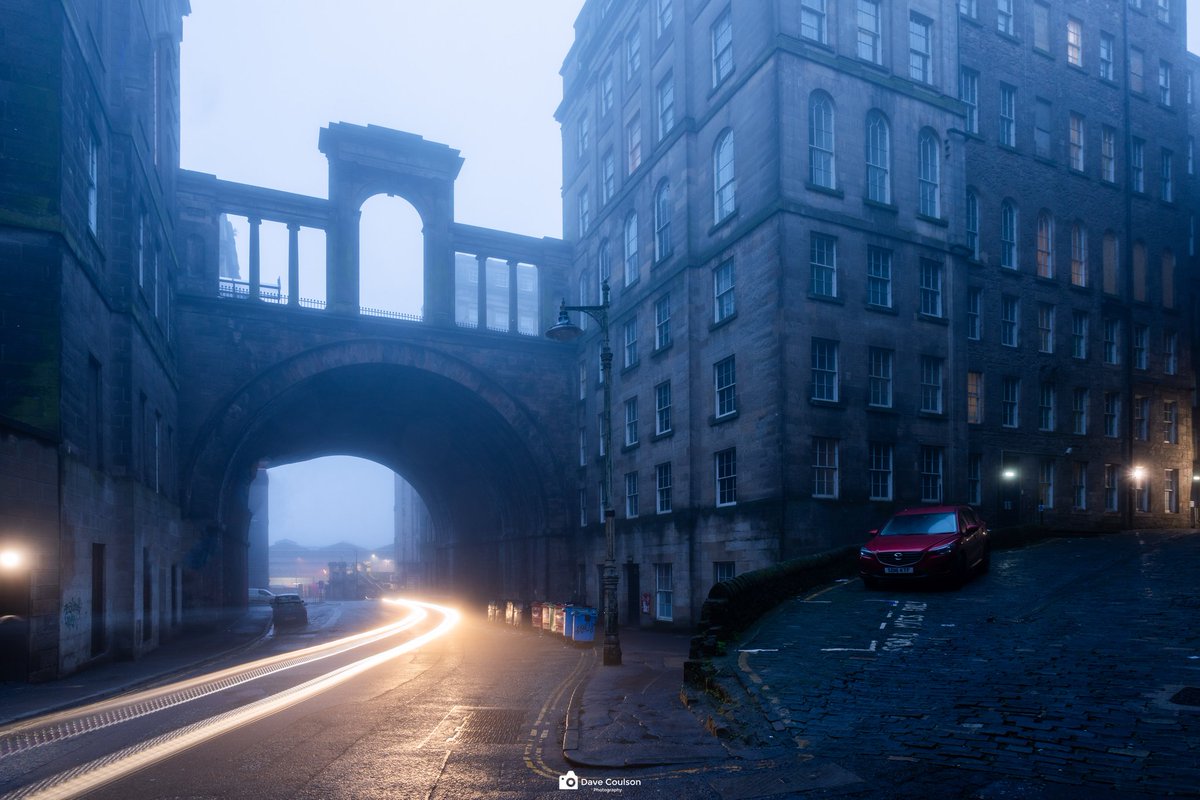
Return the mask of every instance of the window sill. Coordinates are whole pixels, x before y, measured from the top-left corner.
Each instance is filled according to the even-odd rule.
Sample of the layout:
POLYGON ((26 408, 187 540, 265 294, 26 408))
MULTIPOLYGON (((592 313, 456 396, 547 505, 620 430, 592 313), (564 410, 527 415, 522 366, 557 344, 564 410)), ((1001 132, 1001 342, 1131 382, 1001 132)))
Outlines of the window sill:
POLYGON ((894 316, 898 316, 898 310, 891 306, 884 306, 868 303, 865 304, 865 310, 877 313, 886 314, 894 316))
POLYGON ((709 325, 709 331, 711 332, 716 330, 729 324, 737 318, 737 312, 735 311, 724 318, 709 325))
POLYGON ((949 227, 949 221, 945 218, 929 216, 918 212, 915 216, 918 220, 922 221, 945 228, 949 227))
POLYGON ((714 235, 722 228, 732 224, 734 220, 738 217, 738 209, 735 208, 713 224, 710 228, 708 232, 710 236, 714 235))
POLYGON ((888 415, 895 415, 899 413, 897 409, 893 406, 868 405, 866 409, 868 413, 888 415))
POLYGON ((945 421, 948 419, 948 415, 944 412, 936 412, 923 410, 919 410, 917 413, 918 418, 945 421))
POLYGON ((671 349, 673 342, 668 342, 667 344, 659 348, 654 349, 651 353, 651 358, 658 358, 671 349))
POLYGON ((625 366, 620 370, 620 374, 623 375, 632 371, 636 369, 640 364, 640 360, 629 365, 625 366))
POLYGON ((659 433, 653 435, 650 440, 651 442, 655 442, 671 438, 674 434, 674 428, 666 431, 659 433))
POLYGON ((838 305, 844 305, 845 303, 844 299, 835 295, 827 295, 810 292, 806 295, 810 300, 838 305))
POLYGON ((809 404, 812 406, 840 410, 845 410, 845 404, 839 400, 826 400, 809 397, 809 404))
POLYGON ((917 311, 916 318, 921 321, 944 326, 949 324, 949 319, 945 316, 937 316, 917 311))
POLYGON ((707 94, 707 99, 711 100, 714 96, 731 83, 736 72, 736 66, 735 66, 725 75, 711 88, 707 94))
POLYGON ((708 422, 710 426, 717 426, 731 421, 739 417, 739 411, 735 410, 735 411, 719 416, 710 416, 708 422))
POLYGON ((1017 35, 998 29, 996 32, 999 38, 1006 41, 1019 45, 1023 42, 1017 35))
POLYGON ((887 203, 870 199, 871 198, 863 198, 863 204, 865 207, 875 209, 893 214, 898 214, 898 206, 893 203, 887 203))
POLYGON ((627 453, 632 451, 637 450, 640 444, 640 440, 631 444, 626 444, 621 447, 620 452, 623 453, 627 453))
POLYGON ((813 183, 810 181, 805 181, 805 188, 810 191, 831 196, 840 199, 844 199, 844 193, 842 190, 813 183))

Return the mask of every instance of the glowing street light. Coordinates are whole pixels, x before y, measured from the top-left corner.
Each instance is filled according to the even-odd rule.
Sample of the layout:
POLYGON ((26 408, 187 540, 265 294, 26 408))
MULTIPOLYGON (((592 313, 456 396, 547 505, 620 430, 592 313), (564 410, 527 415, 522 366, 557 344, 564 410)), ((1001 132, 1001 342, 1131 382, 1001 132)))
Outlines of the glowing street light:
POLYGON ((23 566, 24 560, 23 552, 14 548, 4 548, 0 553, 0 569, 10 571, 19 569, 23 566))

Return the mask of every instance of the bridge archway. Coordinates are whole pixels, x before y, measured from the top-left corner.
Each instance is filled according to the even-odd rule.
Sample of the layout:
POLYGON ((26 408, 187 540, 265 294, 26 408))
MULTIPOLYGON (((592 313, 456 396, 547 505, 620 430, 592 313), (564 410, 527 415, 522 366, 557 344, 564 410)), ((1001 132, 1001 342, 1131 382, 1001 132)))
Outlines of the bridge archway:
MULTIPOLYGON (((424 500, 432 517, 435 561, 430 570, 434 584, 474 599, 545 596, 553 590, 550 564, 559 562, 561 542, 554 538, 555 479, 563 473, 531 412, 476 368, 450 355, 394 340, 362 339, 310 348, 260 373, 213 412, 199 440, 204 443, 187 469, 185 504, 191 518, 212 520, 216 527, 208 541, 240 542, 248 525, 247 502, 248 487, 260 463, 287 464, 335 453, 353 455, 380 463, 406 478, 424 500)), ((231 601, 242 592, 244 566, 223 552, 225 601, 231 601)))

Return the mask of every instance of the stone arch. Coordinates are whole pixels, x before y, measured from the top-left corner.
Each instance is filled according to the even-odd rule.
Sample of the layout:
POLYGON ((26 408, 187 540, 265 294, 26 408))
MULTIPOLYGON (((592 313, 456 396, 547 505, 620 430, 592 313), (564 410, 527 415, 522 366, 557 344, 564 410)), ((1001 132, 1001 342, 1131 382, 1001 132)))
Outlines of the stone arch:
POLYGON ((184 507, 192 519, 212 521, 220 529, 233 530, 244 524, 244 496, 256 465, 264 461, 290 463, 334 452, 362 457, 386 465, 406 478, 426 501, 450 560, 442 570, 449 582, 499 592, 546 585, 548 533, 557 526, 564 505, 557 477, 566 473, 532 412, 486 374, 452 355, 393 340, 365 339, 313 347, 262 371, 217 405, 196 440, 201 443, 184 471, 184 507))

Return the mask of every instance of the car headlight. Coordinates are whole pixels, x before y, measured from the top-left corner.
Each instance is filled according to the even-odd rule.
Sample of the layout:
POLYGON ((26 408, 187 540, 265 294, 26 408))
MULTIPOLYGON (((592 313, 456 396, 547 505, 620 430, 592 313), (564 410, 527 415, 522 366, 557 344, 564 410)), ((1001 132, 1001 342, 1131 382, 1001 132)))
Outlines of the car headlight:
POLYGON ((860 557, 866 558, 870 558, 874 557, 874 552, 866 547, 860 547, 860 557))
POLYGON ((954 551, 957 544, 956 542, 949 542, 949 543, 932 548, 928 551, 932 555, 939 555, 937 556, 947 555, 954 551))

